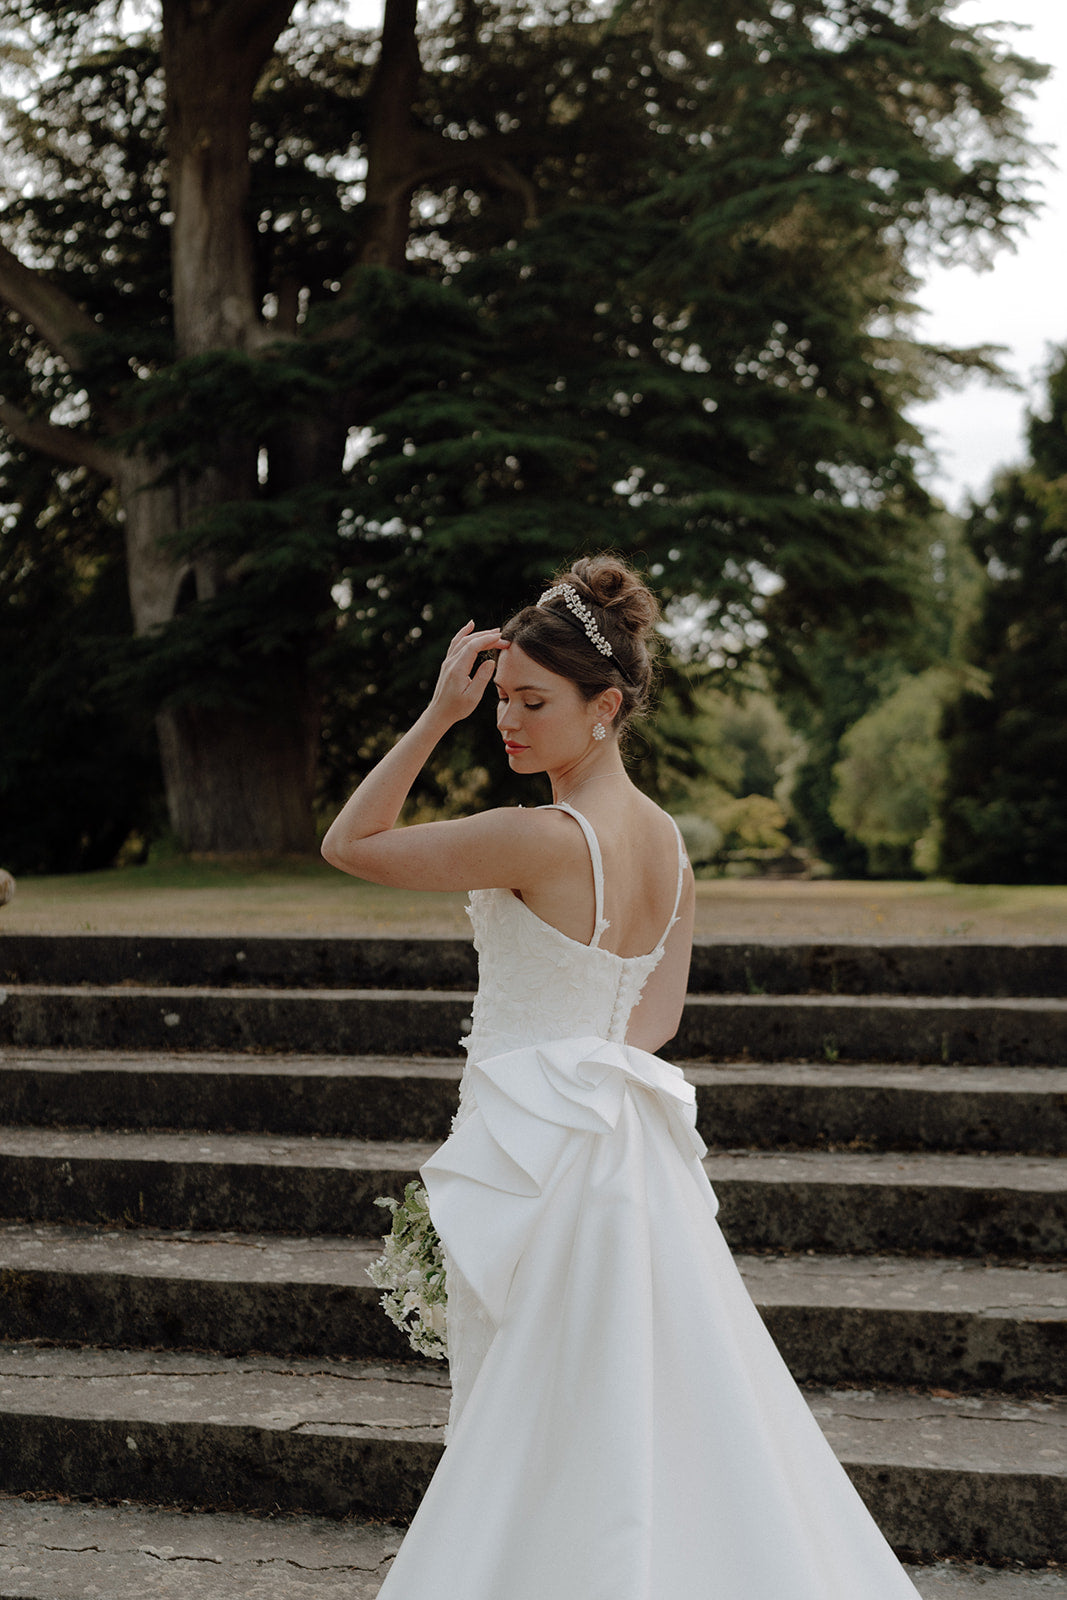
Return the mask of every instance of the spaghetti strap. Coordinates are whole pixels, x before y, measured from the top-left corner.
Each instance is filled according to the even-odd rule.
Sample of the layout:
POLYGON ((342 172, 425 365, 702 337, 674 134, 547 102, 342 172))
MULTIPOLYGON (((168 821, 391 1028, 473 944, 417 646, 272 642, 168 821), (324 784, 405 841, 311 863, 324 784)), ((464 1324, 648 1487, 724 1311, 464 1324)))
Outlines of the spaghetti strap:
POLYGON ((595 902, 594 907, 594 931, 588 947, 595 949, 599 947, 600 938, 610 925, 604 917, 604 882, 603 863, 598 839, 592 825, 585 816, 566 802, 558 802, 546 809, 558 809, 565 812, 577 821, 585 837, 589 851, 593 873, 595 902))
MULTIPOLYGON (((586 840, 590 855, 593 872, 595 897, 595 927, 588 948, 599 948, 601 936, 610 927, 610 923, 604 916, 604 878, 602 854, 594 828, 583 814, 566 802, 558 802, 544 809, 559 809, 571 816, 579 823, 586 840)), ((675 899, 671 915, 658 941, 649 955, 655 955, 660 952, 677 921, 684 881, 684 873, 688 860, 683 838, 672 816, 670 820, 675 832, 678 848, 678 867, 675 899)))
POLYGON ((678 920, 678 916, 684 881, 684 875, 688 860, 686 849, 680 830, 673 817, 669 817, 676 835, 678 847, 678 869, 675 901, 671 916, 655 948, 656 953, 660 950, 678 920))

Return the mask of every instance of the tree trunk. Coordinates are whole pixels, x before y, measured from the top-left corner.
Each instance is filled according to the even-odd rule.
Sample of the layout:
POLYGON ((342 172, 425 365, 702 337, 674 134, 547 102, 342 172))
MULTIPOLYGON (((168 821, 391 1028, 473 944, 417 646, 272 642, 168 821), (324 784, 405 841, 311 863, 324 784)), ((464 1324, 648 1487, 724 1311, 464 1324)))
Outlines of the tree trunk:
POLYGON ((297 670, 278 674, 278 693, 269 715, 258 716, 232 708, 180 707, 160 712, 157 725, 171 824, 178 837, 197 853, 307 853, 315 847, 312 807, 318 743, 318 707, 297 670))
MULTIPOLYGON (((166 81, 175 341, 179 359, 223 349, 254 351, 265 335, 257 302, 249 212, 249 135, 255 83, 291 10, 291 0, 168 0, 163 9, 163 63, 166 81)), ((262 712, 234 706, 182 705, 161 710, 157 723, 170 821, 183 846, 196 852, 304 852, 314 847, 313 803, 319 712, 304 660, 296 651, 271 659, 264 672, 249 662, 262 712)), ((226 502, 247 502, 257 493, 256 464, 258 441, 233 434, 223 438, 216 462, 165 490, 145 486, 149 464, 131 461, 124 483, 131 598, 138 632, 152 631, 186 604, 207 600, 238 578, 208 553, 192 562, 179 560, 166 547, 167 534, 192 527, 205 513, 226 502)))

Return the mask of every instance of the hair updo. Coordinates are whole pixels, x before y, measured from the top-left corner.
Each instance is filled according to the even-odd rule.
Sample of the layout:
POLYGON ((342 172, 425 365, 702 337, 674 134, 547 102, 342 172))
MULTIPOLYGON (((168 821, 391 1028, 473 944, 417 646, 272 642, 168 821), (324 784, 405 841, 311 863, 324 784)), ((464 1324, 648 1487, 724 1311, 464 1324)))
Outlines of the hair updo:
POLYGON ((502 637, 515 644, 541 666, 572 681, 587 702, 607 688, 616 687, 624 698, 612 725, 620 730, 631 717, 642 714, 648 706, 654 673, 654 631, 661 614, 657 599, 636 572, 617 556, 602 554, 578 559, 552 580, 552 585, 570 584, 591 612, 597 629, 611 647, 611 656, 602 655, 559 595, 541 605, 529 605, 509 619, 501 631, 502 637))

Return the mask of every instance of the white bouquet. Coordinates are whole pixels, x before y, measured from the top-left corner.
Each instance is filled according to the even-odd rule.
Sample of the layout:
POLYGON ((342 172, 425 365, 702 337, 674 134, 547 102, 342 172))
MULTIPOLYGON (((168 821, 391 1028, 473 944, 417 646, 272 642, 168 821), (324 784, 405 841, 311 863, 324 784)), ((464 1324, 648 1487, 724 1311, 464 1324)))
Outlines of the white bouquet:
POLYGON ((378 1198, 375 1203, 391 1211, 392 1231, 384 1237, 384 1252, 367 1270, 372 1283, 385 1291, 380 1302, 388 1317, 406 1334, 415 1352, 438 1359, 447 1357, 446 1307, 447 1303, 445 1265, 441 1243, 429 1215, 427 1191, 416 1180, 407 1183, 402 1203, 390 1198, 378 1198))

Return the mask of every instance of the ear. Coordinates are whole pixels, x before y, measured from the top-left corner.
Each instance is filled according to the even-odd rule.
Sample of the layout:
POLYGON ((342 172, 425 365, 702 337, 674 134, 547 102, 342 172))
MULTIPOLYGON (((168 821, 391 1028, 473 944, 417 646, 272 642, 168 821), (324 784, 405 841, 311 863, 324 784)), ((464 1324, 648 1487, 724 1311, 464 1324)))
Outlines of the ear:
POLYGON ((623 694, 617 687, 610 687, 602 692, 596 699, 594 708, 599 719, 611 725, 623 704, 623 694))

